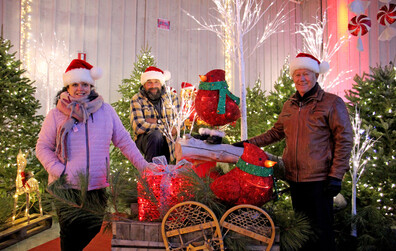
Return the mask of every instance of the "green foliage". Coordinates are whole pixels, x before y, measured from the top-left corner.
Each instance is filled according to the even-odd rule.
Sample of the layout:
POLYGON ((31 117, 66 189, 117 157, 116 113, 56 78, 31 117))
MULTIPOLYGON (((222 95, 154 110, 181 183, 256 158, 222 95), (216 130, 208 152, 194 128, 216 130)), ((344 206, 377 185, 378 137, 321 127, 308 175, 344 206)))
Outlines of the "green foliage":
POLYGON ((6 196, 8 197, 0 197, 0 231, 4 230, 2 228, 2 226, 12 217, 13 203, 13 198, 10 196, 6 196))
POLYGON ((359 182, 358 191, 359 202, 361 207, 372 205, 380 208, 383 214, 395 220, 396 220, 395 202, 396 194, 395 186, 396 182, 396 122, 395 118, 396 102, 396 69, 393 63, 383 67, 379 66, 370 68, 371 73, 364 73, 363 76, 355 76, 354 80, 356 82, 346 96, 350 103, 349 109, 351 114, 355 114, 355 107, 358 107, 362 121, 362 127, 366 130, 370 128, 370 134, 373 138, 379 139, 365 157, 368 161, 365 172, 359 182))
POLYGON ((358 243, 357 250, 395 250, 396 246, 396 243, 394 235, 391 230, 391 222, 387 220, 380 210, 378 210, 375 206, 371 205, 360 209, 358 215, 352 220, 356 223, 359 234, 357 239, 358 243))
POLYGON ((392 222, 387 219, 379 209, 371 205, 358 208, 357 215, 353 218, 351 218, 350 207, 345 208, 341 211, 336 213, 334 228, 335 228, 336 240, 339 250, 396 250, 396 240, 392 231, 392 222), (350 235, 351 231, 351 224, 353 221, 356 225, 358 237, 354 237, 350 235))
POLYGON ((227 250, 232 250, 245 251, 249 250, 246 244, 246 238, 245 236, 232 231, 229 231, 226 236, 223 236, 226 249, 227 250))
POLYGON ((47 174, 38 161, 34 153, 35 146, 43 118, 43 116, 36 115, 36 111, 40 108, 40 103, 35 97, 36 87, 33 86, 33 82, 24 76, 25 70, 21 68, 22 63, 14 57, 16 53, 9 53, 12 46, 10 41, 0 37, 0 126, 1 130, 0 137, 0 197, 11 198, 15 190, 15 180, 17 172, 17 155, 20 149, 25 153, 29 153, 26 171, 33 171, 37 180, 44 181, 45 186, 47 174))
POLYGON ((264 205, 263 207, 271 216, 276 226, 279 227, 280 235, 280 242, 281 250, 300 250, 302 246, 308 239, 312 238, 316 238, 315 233, 310 224, 306 216, 299 214, 294 213, 292 208, 291 201, 290 197, 286 195, 282 195, 278 201, 271 201, 264 205))
MULTIPOLYGON (((119 85, 119 89, 118 91, 122 96, 120 100, 112 104, 117 113, 121 120, 124 126, 133 138, 133 132, 132 127, 130 121, 130 102, 133 96, 138 93, 141 85, 140 80, 141 74, 145 71, 147 67, 152 66, 156 66, 154 58, 151 54, 151 49, 147 47, 141 48, 141 50, 134 65, 133 71, 128 79, 123 79, 122 83, 119 85)), ((112 147, 110 152, 111 166, 113 172, 119 169, 124 169, 134 170, 133 166, 121 152, 118 148, 112 147)), ((124 172, 129 178, 133 177, 133 173, 124 172)))
POLYGON ((110 187, 110 198, 109 196, 110 204, 116 213, 126 213, 130 208, 131 203, 137 203, 137 183, 135 182, 136 178, 132 178, 130 174, 129 176, 126 166, 113 172, 110 176, 110 181, 109 179, 110 187))
POLYGON ((62 215, 63 219, 67 221, 83 220, 89 222, 90 227, 98 227, 101 223, 100 219, 109 214, 106 209, 108 208, 106 202, 109 195, 107 191, 103 194, 96 193, 97 190, 88 191, 88 177, 81 173, 78 175, 79 181, 79 189, 64 189, 68 187, 67 180, 67 176, 65 175, 61 177, 50 185, 47 190, 52 195, 52 202, 62 215))
MULTIPOLYGON (((264 90, 263 92, 261 85, 261 81, 257 80, 253 88, 247 88, 246 105, 247 103, 247 110, 248 138, 253 137, 265 132, 271 128, 277 120, 284 104, 287 100, 295 91, 293 83, 289 75, 289 70, 288 63, 286 63, 283 68, 280 76, 274 86, 274 91, 270 91, 268 96, 264 90)), ((238 120, 236 126, 227 130, 226 136, 230 142, 235 142, 240 140, 240 120, 238 120)), ((264 150, 272 154, 281 156, 286 143, 282 141, 273 144, 264 148, 264 150)))
POLYGON ((226 210, 226 206, 222 204, 220 200, 216 196, 211 189, 210 185, 213 180, 209 177, 200 178, 195 172, 182 172, 181 175, 186 179, 188 184, 191 184, 191 186, 187 188, 187 193, 193 195, 193 200, 201 203, 209 207, 219 219, 224 214, 226 210))

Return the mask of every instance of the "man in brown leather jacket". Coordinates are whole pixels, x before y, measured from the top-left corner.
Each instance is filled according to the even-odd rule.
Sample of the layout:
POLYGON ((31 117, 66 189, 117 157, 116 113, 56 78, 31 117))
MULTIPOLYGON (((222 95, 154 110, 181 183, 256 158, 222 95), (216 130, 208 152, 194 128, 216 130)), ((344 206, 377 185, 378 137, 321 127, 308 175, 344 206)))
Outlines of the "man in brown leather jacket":
MULTIPOLYGON (((333 219, 333 197, 337 195, 341 189, 341 181, 345 173, 349 168, 350 153, 353 145, 353 134, 348 112, 343 100, 338 96, 324 91, 316 81, 320 73, 325 73, 329 68, 328 62, 321 62, 309 54, 301 53, 290 63, 290 72, 297 91, 285 103, 277 121, 271 129, 261 135, 248 139, 248 142, 261 147, 285 139, 286 143, 282 158, 284 162, 286 174, 286 179, 290 186, 292 202, 295 212, 303 213, 310 219, 319 238, 315 240, 310 240, 302 250, 335 250, 334 234, 332 229, 333 219)), ((241 146, 241 141, 233 145, 241 146)))

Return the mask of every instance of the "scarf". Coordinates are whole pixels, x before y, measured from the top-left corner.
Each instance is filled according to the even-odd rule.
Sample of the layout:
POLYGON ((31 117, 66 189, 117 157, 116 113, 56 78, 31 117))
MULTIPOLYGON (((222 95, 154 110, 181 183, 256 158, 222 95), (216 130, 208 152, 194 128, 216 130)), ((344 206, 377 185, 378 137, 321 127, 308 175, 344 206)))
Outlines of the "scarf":
POLYGON ((77 122, 87 123, 89 116, 98 110, 102 106, 103 102, 103 97, 99 96, 94 99, 90 101, 89 97, 79 98, 73 98, 67 91, 60 94, 60 97, 57 103, 56 108, 64 114, 68 116, 68 119, 61 125, 59 130, 57 130, 56 145, 56 154, 64 165, 68 159, 67 140, 68 134, 73 127, 76 121, 77 122))
POLYGON ((319 86, 319 85, 316 81, 316 84, 306 93, 302 96, 300 94, 297 90, 296 93, 296 98, 297 96, 298 101, 302 101, 306 100, 306 99, 314 94, 318 90, 319 86))

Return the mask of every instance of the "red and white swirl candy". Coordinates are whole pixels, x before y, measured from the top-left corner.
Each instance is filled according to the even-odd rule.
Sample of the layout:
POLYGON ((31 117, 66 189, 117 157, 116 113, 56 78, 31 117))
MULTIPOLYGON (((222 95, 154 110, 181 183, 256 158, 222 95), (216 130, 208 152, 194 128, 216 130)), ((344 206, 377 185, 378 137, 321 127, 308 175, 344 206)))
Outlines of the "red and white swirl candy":
POLYGON ((348 25, 348 29, 351 34, 355 36, 362 36, 364 35, 370 30, 371 26, 371 22, 370 18, 365 15, 358 15, 360 16, 356 16, 351 19, 348 25))
POLYGON ((387 26, 395 22, 396 20, 396 5, 394 4, 389 4, 389 8, 388 5, 386 5, 382 6, 377 14, 377 18, 378 22, 382 25, 387 26))

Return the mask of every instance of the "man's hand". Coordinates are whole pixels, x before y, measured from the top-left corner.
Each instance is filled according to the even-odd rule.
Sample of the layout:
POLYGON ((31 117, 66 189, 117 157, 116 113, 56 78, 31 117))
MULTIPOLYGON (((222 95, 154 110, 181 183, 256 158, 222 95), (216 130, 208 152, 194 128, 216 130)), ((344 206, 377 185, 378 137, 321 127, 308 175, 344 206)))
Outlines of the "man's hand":
POLYGON ((343 182, 339 179, 332 177, 329 176, 327 182, 327 187, 325 188, 328 195, 332 197, 335 197, 341 190, 341 184, 343 182))
POLYGON ((244 147, 243 143, 249 143, 249 141, 248 140, 244 140, 244 141, 237 142, 232 144, 233 146, 240 147, 244 147))
POLYGON ((146 118, 146 120, 145 118, 146 122, 153 124, 156 124, 157 122, 157 120, 153 118, 146 118))

